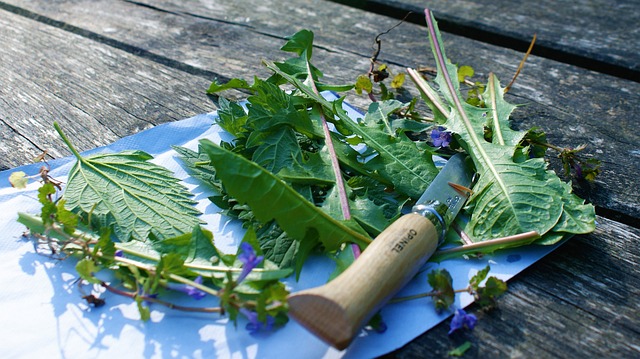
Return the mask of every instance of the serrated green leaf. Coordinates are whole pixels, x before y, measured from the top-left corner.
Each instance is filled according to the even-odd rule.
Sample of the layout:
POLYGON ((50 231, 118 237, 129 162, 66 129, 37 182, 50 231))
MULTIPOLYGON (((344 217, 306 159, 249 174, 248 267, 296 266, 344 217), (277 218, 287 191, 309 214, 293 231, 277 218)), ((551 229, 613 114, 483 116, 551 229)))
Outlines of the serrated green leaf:
POLYGON ((232 89, 250 89, 251 85, 244 80, 236 78, 234 78, 223 84, 221 84, 216 81, 212 82, 207 92, 209 94, 213 94, 227 90, 232 89))
POLYGON ((221 185, 215 177, 215 168, 209 165, 209 157, 204 153, 194 151, 184 147, 173 146, 173 149, 180 155, 180 159, 182 160, 191 176, 196 178, 216 192, 221 194, 221 185))
POLYGON ((187 233, 201 221, 196 217, 200 214, 193 206, 191 195, 167 169, 150 162, 151 156, 141 151, 125 151, 117 154, 99 154, 84 158, 80 157, 70 172, 64 195, 69 209, 83 213, 91 213, 91 217, 96 221, 99 227, 112 227, 116 236, 124 242, 133 238, 145 241, 151 236, 160 239, 172 237, 187 233))
POLYGON ((392 130, 386 119, 388 114, 400 107, 401 103, 393 100, 387 105, 382 105, 375 103, 371 105, 364 121, 357 123, 348 118, 340 107, 336 107, 335 112, 341 114, 342 125, 363 139, 364 143, 376 152, 377 156, 369 160, 368 166, 377 168, 378 173, 394 186, 395 190, 412 198, 417 199, 429 185, 438 172, 434 164, 430 154, 418 148, 416 144, 403 133, 397 134, 392 130))
MULTIPOLYGON (((304 99, 287 93, 279 88, 275 85, 262 80, 256 80, 254 87, 256 93, 248 98, 248 116, 246 124, 248 126, 252 136, 260 135, 260 133, 267 131, 276 130, 284 126, 288 126, 306 136, 312 138, 314 137, 319 138, 323 136, 322 131, 311 119, 307 111, 307 107, 300 104, 304 99)), ((249 147, 255 145, 257 141, 253 140, 246 145, 249 147)))
POLYGON ((535 230, 542 235, 554 228, 563 212, 563 186, 559 178, 552 172, 547 170, 546 164, 542 159, 536 158, 518 162, 513 161, 517 146, 524 136, 524 132, 514 131, 509 128, 509 119, 513 106, 506 103, 502 97, 502 90, 496 77, 491 73, 485 94, 487 109, 477 108, 461 101, 458 82, 451 79, 458 73, 456 67, 446 57, 438 29, 431 13, 427 11, 427 19, 429 30, 429 37, 438 69, 438 74, 435 80, 451 110, 445 124, 448 130, 458 134, 462 145, 472 158, 480 177, 474 188, 474 193, 468 201, 468 207, 473 213, 467 229, 474 239, 479 240, 506 236, 535 230), (484 131, 488 121, 491 125, 492 134, 491 143, 484 139, 484 131))
MULTIPOLYGON (((381 206, 375 205, 374 202, 366 198, 357 197, 348 200, 352 218, 363 228, 357 230, 367 233, 372 236, 376 236, 386 228, 391 223, 392 219, 385 216, 385 209, 381 206)), ((325 199, 322 205, 322 209, 334 218, 340 217, 341 213, 340 202, 337 191, 333 188, 325 199)))
POLYGON ((507 283, 497 278, 492 276, 488 278, 484 286, 477 288, 475 295, 476 303, 482 307, 489 307, 495 305, 495 302, 498 297, 507 291, 507 283))
POLYGON ((589 233, 595 230, 595 209, 593 205, 585 204, 585 201, 572 193, 572 189, 570 185, 566 183, 563 183, 564 193, 563 199, 564 203, 562 216, 561 217, 553 230, 557 232, 563 232, 577 234, 584 234, 589 233))
POLYGON ((477 290, 480 284, 484 281, 490 270, 490 266, 488 264, 485 268, 479 271, 470 279, 469 284, 472 288, 473 290, 477 290))
POLYGON ((38 197, 39 201, 42 205, 41 212, 41 217, 44 224, 48 224, 52 223, 52 222, 57 210, 56 204, 49 199, 49 196, 56 193, 56 189, 52 183, 48 182, 41 186, 38 190, 38 197))
POLYGON ((299 242, 289 236, 273 221, 257 229, 257 235, 259 239, 260 246, 267 260, 271 261, 281 268, 291 268, 298 252, 299 242))
POLYGON ((503 148, 489 144, 484 146, 484 158, 476 158, 481 163, 480 178, 474 188, 474 193, 469 200, 468 207, 472 209, 472 216, 467 229, 473 238, 485 239, 503 237, 523 232, 534 231, 543 234, 552 229, 560 218, 563 208, 561 181, 546 169, 546 163, 541 159, 533 159, 517 164, 512 161, 510 147, 509 153, 505 153, 503 148))
MULTIPOLYGON (((272 62, 264 61, 265 65, 297 88, 310 98, 321 105, 326 112, 334 114, 340 119, 336 126, 348 130, 363 139, 366 145, 377 152, 378 156, 369 163, 370 167, 378 165, 376 169, 385 180, 392 183, 397 191, 413 198, 418 198, 435 177, 438 172, 429 154, 419 149, 414 142, 407 138, 404 134, 400 135, 390 134, 387 125, 373 121, 358 124, 353 121, 342 108, 342 100, 331 102, 323 98, 297 79, 283 72, 272 62)), ((372 109, 372 115, 389 110, 377 105, 372 109)))
POLYGON ((519 145, 527 133, 526 131, 519 131, 513 130, 510 126, 510 118, 511 114, 516 107, 504 100, 504 92, 500 85, 499 81, 495 75, 490 75, 489 82, 483 95, 485 103, 489 109, 487 116, 489 119, 488 124, 492 134, 491 142, 498 145, 515 146, 519 145))
POLYGON ((65 208, 66 199, 62 199, 58 201, 57 206, 56 213, 56 218, 59 223, 63 225, 63 231, 68 234, 73 234, 78 224, 78 216, 73 213, 65 208))
POLYGON ((429 285, 431 286, 434 292, 433 300, 437 311, 447 310, 453 303, 455 299, 455 293, 452 284, 452 278, 449 272, 445 269, 441 268, 430 271, 427 276, 429 285))
POLYGON ((218 104, 219 108, 217 112, 218 117, 216 123, 226 131, 237 138, 243 138, 248 130, 245 126, 248 115, 243 107, 235 102, 231 102, 221 97, 218 104))
POLYGON ((54 127, 77 159, 69 174, 64 196, 69 210, 86 214, 90 216, 98 228, 108 227, 113 228, 113 233, 122 241, 127 241, 133 238, 144 241, 151 237, 158 239, 168 238, 190 232, 193 227, 201 222, 197 216, 201 213, 194 208, 195 201, 191 199, 191 195, 173 174, 165 168, 148 161, 153 157, 142 151, 124 151, 120 153, 106 153, 83 157, 76 151, 56 122, 54 127))
POLYGON ((287 43, 281 47, 281 50, 295 53, 299 56, 305 55, 308 61, 312 56, 313 42, 314 36, 313 32, 309 30, 304 29, 299 31, 293 35, 287 37, 287 43))
POLYGON ((254 152, 252 160, 269 171, 277 173, 283 169, 292 167, 295 163, 299 163, 302 159, 302 153, 295 134, 293 130, 289 128, 284 128, 277 131, 272 132, 260 139, 261 143, 254 152))
POLYGON ((324 151, 313 153, 305 153, 301 160, 294 160, 291 166, 284 168, 277 173, 278 176, 289 183, 303 184, 332 185, 335 181, 335 177, 331 169, 328 159, 325 159, 326 151, 324 151))
POLYGON ((308 240, 321 243, 327 251, 337 250, 341 243, 352 242, 366 247, 370 239, 348 227, 342 222, 331 218, 274 175, 254 163, 226 150, 212 142, 205 139, 200 142, 204 150, 209 156, 216 169, 217 175, 222 181, 227 192, 239 200, 248 203, 257 219, 264 223, 274 219, 290 236, 299 240, 308 240))

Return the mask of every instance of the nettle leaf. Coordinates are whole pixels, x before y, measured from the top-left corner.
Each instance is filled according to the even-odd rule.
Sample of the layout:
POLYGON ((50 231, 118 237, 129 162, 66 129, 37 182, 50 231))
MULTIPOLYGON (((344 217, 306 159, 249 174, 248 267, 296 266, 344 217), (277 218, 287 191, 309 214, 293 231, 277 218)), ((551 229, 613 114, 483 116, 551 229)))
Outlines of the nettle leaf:
POLYGON ((203 264, 210 265, 219 261, 221 255, 215 247, 213 243, 213 234, 209 231, 204 229, 199 226, 195 226, 191 232, 179 236, 158 241, 153 243, 152 247, 159 255, 172 253, 180 255, 181 259, 186 263, 195 264, 203 264))
POLYGON ((322 244, 327 252, 338 249, 342 243, 349 242, 356 243, 364 247, 369 243, 370 239, 347 226, 344 221, 339 221, 329 216, 276 176, 256 164, 205 139, 200 142, 203 149, 209 156, 219 178, 223 183, 228 193, 240 201, 248 204, 251 208, 255 217, 263 223, 275 219, 285 232, 297 240, 311 241, 305 244, 314 247, 311 243, 322 244))
POLYGON ((78 154, 55 123, 56 128, 77 158, 77 162, 70 171, 64 194, 67 209, 89 215, 98 227, 111 227, 115 235, 122 241, 133 239, 145 241, 150 237, 160 239, 172 237, 191 232, 192 228, 201 222, 197 216, 201 213, 193 207, 194 203, 189 192, 169 170, 148 161, 153 157, 143 151, 127 151, 111 154, 99 154, 83 158, 78 154))
POLYGON ((256 234, 262 250, 266 259, 271 261, 281 268, 289 268, 293 265, 297 252, 298 252, 299 242, 289 236, 277 225, 275 221, 272 221, 256 229, 256 234))
POLYGON ((216 123, 226 131, 235 137, 240 138, 244 137, 247 130, 245 126, 248 116, 243 107, 235 102, 231 102, 224 98, 220 98, 219 103, 218 102, 219 108, 217 112, 218 116, 216 123))
POLYGON ((215 176, 215 168, 209 164, 209 157, 204 153, 200 151, 197 152, 184 147, 172 146, 173 150, 177 152, 182 160, 191 176, 201 181, 201 183, 205 184, 218 193, 221 193, 222 189, 221 185, 215 176))
POLYGON ((553 172, 548 170, 545 161, 540 158, 514 161, 514 155, 520 142, 527 133, 511 130, 509 126, 509 117, 514 107, 504 101, 502 95, 503 91, 495 75, 490 74, 485 97, 487 108, 476 108, 464 102, 459 92, 459 82, 451 80, 457 76, 457 69, 446 57, 438 29, 431 13, 427 10, 427 19, 431 44, 438 69, 438 74, 435 80, 449 108, 447 120, 444 124, 447 129, 459 135, 462 145, 472 158, 480 176, 467 205, 472 214, 466 230, 476 240, 480 240, 506 236, 535 230, 542 235, 553 229, 563 213, 565 189, 562 182, 553 172), (492 138, 488 142, 484 137, 484 131, 487 124, 492 128, 492 138))
POLYGON ((255 93, 248 98, 248 112, 247 125, 253 130, 262 132, 276 129, 281 126, 286 125, 309 137, 323 137, 322 129, 312 121, 308 113, 303 98, 289 94, 282 90, 277 86, 266 81, 256 80, 254 87, 255 93))

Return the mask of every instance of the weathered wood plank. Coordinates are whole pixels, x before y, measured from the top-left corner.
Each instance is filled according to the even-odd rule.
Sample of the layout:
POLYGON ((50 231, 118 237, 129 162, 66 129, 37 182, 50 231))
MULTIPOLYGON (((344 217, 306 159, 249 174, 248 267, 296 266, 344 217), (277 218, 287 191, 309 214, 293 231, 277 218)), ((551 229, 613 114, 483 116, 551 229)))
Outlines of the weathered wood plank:
POLYGON ((428 6, 442 22, 447 31, 471 38, 511 48, 526 48, 534 33, 539 36, 533 53, 559 61, 634 80, 640 80, 640 29, 637 25, 640 21, 640 14, 637 3, 633 1, 581 0, 576 1, 564 0, 546 0, 521 2, 505 0, 436 0, 427 2, 419 0, 337 0, 337 2, 344 3, 381 14, 402 18, 411 10, 410 21, 423 23, 423 9, 428 6))
POLYGON ((497 309, 479 315, 478 325, 473 332, 447 337, 448 323, 442 324, 387 357, 392 358, 423 357, 427 352, 429 357, 447 357, 447 352, 468 339, 473 343, 473 348, 464 355, 469 358, 504 357, 542 357, 573 358, 577 355, 588 357, 608 357, 631 358, 640 356, 640 323, 637 318, 640 305, 640 272, 638 265, 640 230, 598 217, 599 225, 593 234, 575 237, 509 282, 509 293, 499 299, 497 309))
MULTIPOLYGON (((346 82, 367 71, 373 38, 379 33, 395 25, 398 21, 326 2, 314 1, 301 1, 290 7, 277 1, 264 2, 256 9, 254 1, 237 1, 233 3, 206 3, 170 1, 166 0, 130 3, 107 1, 64 1, 58 2, 11 0, 12 4, 57 20, 159 55, 163 58, 228 77, 249 77, 267 73, 258 63, 261 58, 279 59, 285 56, 277 51, 284 37, 301 28, 308 27, 316 32, 318 50, 314 54, 316 63, 324 70, 330 82, 346 82)), ((578 193, 610 214, 624 216, 629 224, 640 217, 640 194, 637 190, 640 181, 635 174, 640 168, 640 137, 635 129, 640 117, 640 84, 595 73, 538 57, 531 57, 508 98, 512 102, 526 105, 515 112, 514 123, 519 129, 537 125, 549 133, 550 142, 564 147, 588 144, 587 155, 603 159, 603 173, 595 184, 575 183, 578 193)), ((452 61, 473 66, 481 80, 491 70, 506 82, 515 71, 522 54, 447 34, 445 41, 452 61)), ((395 71, 401 71, 404 66, 433 65, 427 46, 424 28, 406 23, 384 37, 380 60, 392 64, 395 71)), ((349 98, 357 104, 363 104, 365 100, 349 98)))
POLYGON ((1 10, 0 37, 4 40, 0 52, 0 133, 3 145, 0 151, 0 168, 7 168, 26 163, 46 149, 53 158, 69 154, 53 129, 52 122, 57 120, 82 151, 110 143, 119 138, 163 122, 173 121, 214 109, 213 105, 204 93, 209 81, 183 72, 174 70, 100 44, 77 35, 1 10))
MULTIPOLYGON (((202 92, 213 74, 247 77, 261 71, 257 64, 260 57, 279 58, 277 50, 284 36, 302 27, 310 27, 317 34, 316 63, 337 81, 346 81, 367 70, 373 36, 395 24, 394 20, 320 1, 303 1, 292 3, 241 1, 227 3, 153 2, 159 9, 118 1, 25 2, 20 4, 30 10, 90 32, 82 34, 16 17, 6 21, 44 38, 40 40, 26 39, 37 53, 52 56, 53 65, 37 62, 43 69, 42 76, 53 76, 59 82, 57 96, 50 100, 60 112, 48 115, 43 109, 43 117, 67 116, 81 105, 73 100, 97 91, 93 105, 81 108, 90 121, 100 117, 94 108, 102 99, 120 109, 142 109, 135 99, 149 97, 151 101, 176 103, 173 110, 159 110, 155 113, 176 113, 186 102, 182 96, 197 104, 195 111, 210 111, 202 92), (75 93, 61 91, 68 86, 64 77, 45 69, 72 71, 65 59, 89 66, 75 57, 83 57, 92 52, 109 53, 96 69, 101 81, 94 81, 97 87, 74 85, 75 93), (107 89, 129 83, 129 77, 157 82, 157 94, 145 86, 135 87, 120 103, 107 89), (176 77, 168 80, 179 83, 170 91, 161 87, 163 70, 176 77), (61 46, 63 57, 54 51, 44 52, 44 46, 61 46), (115 44, 89 34, 96 34, 119 42, 115 44), (140 76, 140 66, 150 75, 140 76), (147 54, 137 57, 135 49, 147 54)), ((499 310, 481 316, 480 323, 470 338, 474 345, 470 356, 572 356, 574 352, 602 356, 638 356, 638 319, 632 315, 638 306, 638 230, 600 218, 601 225, 595 234, 573 239, 511 282, 509 293, 500 299, 499 310), (609 303, 609 288, 618 294, 609 303)), ((632 132, 637 125, 638 88, 636 84, 533 57, 510 96, 511 101, 530 104, 518 111, 517 124, 524 127, 538 122, 553 133, 558 130, 551 120, 576 128, 556 135, 554 142, 574 145, 576 140, 598 138, 591 144, 603 152, 597 156, 607 159, 608 176, 596 183, 596 193, 604 193, 603 203, 625 206, 637 205, 633 192, 637 180, 623 170, 638 165, 632 154, 639 142, 632 132), (605 122, 624 119, 618 129, 609 130, 605 122), (621 176, 620 182, 611 184, 609 176, 621 176), (598 137, 603 130, 607 137, 598 137)), ((492 70, 507 79, 514 71, 521 54, 444 34, 449 54, 455 61, 471 65, 483 75, 492 70)), ((423 28, 404 24, 384 40, 381 60, 392 63, 395 68, 432 64, 426 48, 423 28)), ((446 339, 447 325, 442 324, 394 354, 398 357, 444 356, 461 338, 446 339)), ((16 100, 9 105, 0 104, 0 119, 12 126, 17 118, 27 121, 9 106, 20 107, 26 116, 37 112, 38 106, 21 104, 16 100)), ((23 95, 38 87, 38 80, 24 76, 25 84, 12 84, 6 91, 23 95)), ((23 73, 22 69, 2 61, 0 69, 13 69, 14 76, 23 73)), ((17 149, 29 141, 8 139, 8 147, 17 149)), ((147 115, 143 109, 130 117, 144 123, 147 115)), ((17 62, 17 55, 3 48, 0 53, 17 62)), ((10 26, 5 23, 2 38, 11 37, 10 26)), ((105 130, 116 127, 107 122, 102 125, 105 130)), ((9 136, 13 131, 8 127, 0 127, 9 136)), ((80 82, 81 75, 75 75, 73 82, 80 82)), ((39 59, 33 55, 25 59, 32 61, 39 59)), ((84 136, 73 132, 72 138, 84 136)), ((36 124, 43 124, 38 116, 36 124)))

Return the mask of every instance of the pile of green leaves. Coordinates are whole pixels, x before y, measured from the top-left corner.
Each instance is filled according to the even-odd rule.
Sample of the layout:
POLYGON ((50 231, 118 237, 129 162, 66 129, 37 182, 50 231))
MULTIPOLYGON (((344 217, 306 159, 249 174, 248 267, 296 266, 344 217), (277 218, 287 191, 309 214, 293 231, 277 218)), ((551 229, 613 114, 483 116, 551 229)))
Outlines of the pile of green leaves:
MULTIPOLYGON (((85 282, 104 287, 111 292, 132 298, 137 304, 142 320, 149 319, 150 312, 147 303, 158 303, 176 309, 200 312, 227 313, 233 321, 242 310, 256 313, 263 323, 269 315, 275 324, 284 324, 287 320, 286 297, 288 293, 279 280, 292 274, 292 270, 280 268, 268 260, 262 262, 242 279, 243 264, 239 259, 242 253, 230 254, 220 253, 214 244, 212 233, 201 227, 200 213, 193 207, 192 194, 165 168, 150 162, 151 156, 143 151, 126 151, 118 153, 106 153, 83 157, 77 152, 58 125, 54 126, 77 159, 69 174, 63 195, 60 196, 61 184, 49 177, 44 166, 40 175, 44 183, 39 190, 38 198, 43 207, 39 216, 20 212, 18 221, 28 227, 32 238, 52 256, 63 259, 69 256, 79 259, 75 269, 85 282), (177 286, 187 286, 201 295, 217 296, 220 300, 219 307, 182 307, 158 298, 177 286), (115 274, 117 284, 111 284, 115 274)), ((261 255, 254 231, 249 230, 242 241, 248 243, 261 255)), ((90 305, 104 302, 93 294, 83 296, 90 305)))
POLYGON ((198 153, 177 149, 194 175, 209 183, 219 194, 211 199, 228 214, 245 221, 249 225, 256 227, 261 245, 267 257, 285 267, 294 263, 299 270, 305 258, 312 250, 319 249, 333 253, 346 243, 355 243, 363 247, 400 215, 404 203, 420 196, 437 173, 428 145, 410 140, 406 129, 391 126, 389 116, 404 105, 393 99, 372 104, 363 118, 356 122, 349 118, 343 109, 341 100, 330 102, 321 97, 314 89, 346 90, 351 86, 328 86, 320 82, 322 73, 310 63, 313 33, 304 30, 292 36, 282 49, 298 55, 283 62, 266 64, 275 74, 266 80, 255 79, 251 85, 238 78, 225 84, 211 84, 209 94, 232 88, 239 88, 251 93, 245 104, 219 99, 218 124, 235 137, 231 143, 216 144, 203 139, 198 153), (341 207, 335 173, 332 169, 331 153, 321 126, 323 117, 337 129, 330 133, 349 205, 350 214, 346 219, 341 207), (282 84, 295 85, 296 91, 284 91, 282 84), (316 85, 306 85, 310 81, 316 85))
MULTIPOLYGON (((283 62, 264 62, 274 74, 266 79, 234 79, 224 84, 214 82, 208 91, 211 95, 234 88, 250 93, 244 102, 232 102, 220 97, 217 124, 234 137, 231 142, 215 143, 204 138, 197 151, 175 147, 190 173, 215 191, 210 200, 228 216, 240 220, 247 229, 245 240, 266 260, 241 283, 236 282, 242 266, 237 255, 219 253, 210 232, 204 230, 190 193, 165 169, 148 161, 152 158, 141 150, 81 157, 56 124, 56 128, 77 158, 61 198, 59 185, 43 174, 44 183, 39 198, 43 206, 40 217, 20 213, 20 221, 51 248, 80 256, 78 270, 85 281, 108 286, 97 274, 104 269, 114 270, 131 297, 137 301, 144 319, 149 315, 143 304, 175 282, 191 285, 221 298, 221 310, 234 318, 243 310, 255 311, 263 323, 270 316, 284 323, 286 292, 278 279, 300 271, 307 257, 314 251, 332 254, 342 269, 352 260, 347 243, 363 249, 421 195, 438 172, 432 156, 448 157, 456 152, 465 152, 472 158, 479 176, 464 212, 470 218, 463 229, 475 243, 535 230, 540 235, 539 244, 552 244, 570 235, 594 230, 594 209, 571 192, 571 186, 547 168, 539 142, 545 137, 537 131, 516 131, 510 128, 509 117, 515 107, 506 102, 496 75, 490 75, 487 83, 469 91, 470 98, 464 99, 459 88, 469 69, 460 70, 446 58, 438 29, 430 13, 426 12, 430 40, 438 71, 434 82, 428 82, 414 71, 409 71, 431 113, 423 116, 403 116, 415 112, 415 100, 405 104, 395 99, 392 92, 382 84, 382 101, 372 102, 363 117, 353 120, 344 109, 344 97, 329 102, 319 91, 366 92, 373 98, 373 84, 363 87, 363 76, 358 77, 359 85, 329 85, 322 82, 323 73, 312 64, 313 33, 305 29, 292 36, 281 49, 293 56, 283 62), (447 130, 454 136, 448 148, 435 148, 425 139, 433 129, 447 130), (199 275, 206 279, 206 286, 194 282, 199 275), (118 258, 115 251, 123 251, 128 259, 118 258)), ((491 299, 506 289, 498 282, 479 287, 487 272, 482 272, 472 290, 491 299)), ((475 249, 473 253, 487 253, 509 246, 501 243, 475 249)), ((449 283, 444 276, 433 282, 449 283)), ((22 184, 24 174, 15 178, 22 184)))
MULTIPOLYGON (((479 177, 465 211, 470 218, 463 229, 474 242, 534 231, 541 237, 536 243, 552 244, 572 234, 591 232, 594 228, 594 209, 571 192, 571 186, 548 169, 542 148, 530 144, 530 138, 544 138, 539 131, 517 131, 510 128, 509 116, 516 107, 506 102, 497 77, 491 73, 487 84, 472 89, 467 100, 460 93, 460 84, 469 72, 468 68, 457 69, 446 57, 435 22, 429 13, 428 18, 431 46, 439 69, 434 84, 419 76, 412 76, 432 112, 433 122, 427 123, 398 118, 399 111, 413 105, 398 102, 386 90, 384 101, 372 102, 364 116, 353 122, 343 109, 343 98, 330 102, 317 93, 317 89, 344 91, 350 86, 330 86, 322 82, 322 72, 311 64, 313 34, 305 29, 293 35, 281 49, 296 55, 283 62, 264 62, 274 74, 266 80, 254 79, 252 84, 237 78, 225 84, 213 83, 208 92, 212 94, 233 88, 251 92, 245 103, 229 102, 221 97, 218 124, 235 137, 233 141, 218 145, 204 140, 198 153, 179 149, 193 173, 215 188, 220 194, 211 199, 227 213, 258 229, 260 244, 269 258, 285 268, 295 261, 298 271, 309 251, 319 248, 331 253, 349 242, 363 246, 400 215, 402 206, 418 198, 438 172, 431 157, 437 154, 446 157, 452 153, 451 147, 466 152, 474 161, 479 177), (321 124, 325 118, 335 129, 330 135, 343 178, 352 216, 345 220, 338 203, 340 191, 321 124), (452 146, 443 150, 432 147, 413 132, 418 128, 427 132, 436 126, 442 126, 453 134, 452 146)), ((505 247, 493 245, 477 252, 489 252, 505 247)))

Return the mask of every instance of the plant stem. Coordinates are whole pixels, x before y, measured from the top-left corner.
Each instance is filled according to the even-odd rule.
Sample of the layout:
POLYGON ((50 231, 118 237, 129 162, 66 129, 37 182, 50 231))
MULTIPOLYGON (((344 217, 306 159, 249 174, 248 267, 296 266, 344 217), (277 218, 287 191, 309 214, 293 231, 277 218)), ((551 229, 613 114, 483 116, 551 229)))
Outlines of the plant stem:
POLYGON ((53 125, 55 129, 58 133, 69 149, 78 160, 81 160, 82 158, 80 154, 75 148, 72 144, 71 142, 61 129, 58 123, 54 121, 53 125))
POLYGON ((178 305, 162 300, 153 297, 147 296, 141 296, 136 293, 121 290, 111 286, 105 282, 101 281, 100 285, 110 292, 119 295, 134 299, 138 297, 145 301, 162 305, 172 309, 183 311, 191 312, 214 313, 222 313, 223 309, 220 307, 191 307, 178 305))
MULTIPOLYGON (((174 274, 169 274, 168 278, 174 281, 188 285, 198 289, 214 296, 218 296, 219 292, 201 284, 195 282, 184 277, 174 274)), ((157 270, 155 267, 128 258, 120 257, 114 257, 114 261, 133 266, 144 270, 153 273, 157 270)))
MULTIPOLYGON (((345 220, 351 219, 351 215, 344 183, 338 159, 327 122, 322 107, 319 111, 326 145, 328 149, 330 156, 332 167, 336 181, 336 185, 338 190, 343 216, 345 220)), ((310 86, 315 94, 319 96, 319 92, 313 78, 309 61, 306 62, 307 68, 307 74, 310 86)))
POLYGON ((531 232, 520 233, 520 234, 504 237, 467 244, 458 247, 436 251, 430 260, 440 262, 446 259, 457 257, 466 254, 474 254, 493 247, 496 249, 500 249, 514 246, 518 246, 528 244, 541 237, 536 231, 529 231, 531 232))

